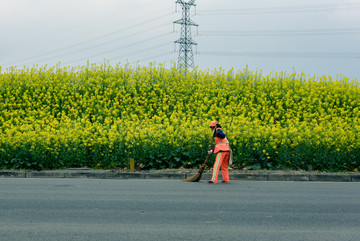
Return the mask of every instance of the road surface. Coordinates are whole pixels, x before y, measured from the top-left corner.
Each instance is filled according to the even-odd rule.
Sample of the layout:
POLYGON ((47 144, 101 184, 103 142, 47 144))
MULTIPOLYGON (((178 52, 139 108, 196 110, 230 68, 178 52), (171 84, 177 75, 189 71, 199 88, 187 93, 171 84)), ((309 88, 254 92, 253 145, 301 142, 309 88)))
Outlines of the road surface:
POLYGON ((82 240, 86 241, 95 240, 207 240, 244 240, 249 241, 284 240, 289 241, 304 240, 351 241, 360 239, 360 183, 290 182, 253 182, 235 181, 229 184, 207 184, 204 179, 198 183, 184 183, 177 180, 110 180, 88 179, 12 179, 0 178, 0 240, 5 241, 30 240, 82 240))

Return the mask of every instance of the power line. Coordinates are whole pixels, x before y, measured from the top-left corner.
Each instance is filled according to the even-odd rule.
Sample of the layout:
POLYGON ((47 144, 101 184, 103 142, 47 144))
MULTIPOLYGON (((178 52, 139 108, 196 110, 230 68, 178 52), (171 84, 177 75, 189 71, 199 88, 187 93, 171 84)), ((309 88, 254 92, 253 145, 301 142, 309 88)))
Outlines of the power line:
POLYGON ((149 20, 144 21, 140 23, 123 28, 106 34, 99 36, 98 37, 75 44, 75 46, 81 45, 88 42, 98 40, 107 37, 115 35, 119 33, 121 33, 125 31, 133 29, 135 27, 141 26, 160 19, 168 16, 172 14, 169 13, 167 14, 166 14, 153 18, 149 20))
POLYGON ((210 51, 201 51, 203 52, 198 52, 199 55, 203 55, 226 56, 239 56, 254 57, 277 58, 303 58, 308 59, 306 58, 313 59, 311 58, 326 59, 360 59, 360 52, 230 52, 210 51))
POLYGON ((144 52, 152 50, 159 48, 164 48, 162 47, 173 45, 168 41, 148 48, 142 49, 123 55, 110 58, 109 59, 109 60, 123 57, 124 56, 129 56, 144 52))
MULTIPOLYGON (((23 62, 27 62, 41 58, 47 60, 47 59, 51 59, 52 57, 46 57, 46 55, 49 55, 57 53, 57 52, 66 51, 65 55, 69 55, 74 53, 74 51, 69 51, 69 49, 81 46, 83 46, 89 43, 94 41, 99 40, 122 33, 126 31, 131 30, 137 27, 145 25, 171 15, 171 13, 167 13, 156 17, 154 17, 145 21, 128 26, 118 30, 89 39, 85 40, 63 47, 43 53, 32 56, 18 60, 16 60, 17 65, 18 64, 23 62)), ((76 51, 79 52, 85 49, 89 49, 92 47, 86 47, 76 51)), ((6 56, 6 54, 0 54, 1 57, 6 56)), ((160 26, 164 26, 168 24, 164 24, 160 26)), ((102 44, 98 44, 94 46, 98 46, 102 44)), ((58 57, 58 54, 55 56, 54 57, 58 57)), ((126 36, 127 39, 130 36, 126 36)), ((43 45, 39 47, 43 48, 43 45)), ((147 31, 142 31, 145 32, 149 32, 147 31)), ((154 27, 157 28, 159 27, 154 27)), ((138 33, 134 34, 135 35, 138 33)), ((121 38, 116 38, 119 39, 121 38)), ((107 41, 110 42, 112 41, 107 41)))
POLYGON ((291 29, 285 30, 245 30, 239 31, 237 30, 233 31, 229 30, 221 31, 201 31, 198 36, 303 36, 326 35, 330 35, 339 34, 343 35, 360 34, 360 28, 348 28, 346 29, 299 29, 295 30, 291 29))
POLYGON ((360 3, 342 3, 340 4, 329 4, 301 6, 276 7, 258 8, 231 9, 226 9, 206 10, 198 11, 199 15, 239 15, 274 14, 280 14, 301 13, 318 12, 339 11, 343 11, 360 10, 360 3))
MULTIPOLYGON (((160 54, 153 56, 140 60, 132 62, 131 64, 135 64, 140 63, 147 61, 152 60, 156 58, 167 56, 175 53, 173 52, 171 52, 167 51, 169 52, 164 52, 160 54)), ((165 62, 169 62, 169 60, 165 60, 167 61, 163 61, 165 62)))
MULTIPOLYGON (((70 26, 66 28, 55 31, 41 35, 39 35, 33 38, 29 38, 21 39, 21 41, 17 41, 13 43, 1 46, 0 45, 0 49, 9 47, 13 45, 18 44, 22 42, 31 42, 35 40, 42 39, 43 39, 50 36, 55 35, 66 32, 70 30, 80 28, 86 25, 92 24, 92 23, 96 22, 101 21, 104 19, 108 19, 121 14, 125 14, 122 12, 120 13, 119 13, 107 16, 89 21, 85 23, 83 23, 76 25, 70 26)), ((137 6, 126 11, 127 14, 139 10, 139 8, 143 8, 154 4, 153 2, 150 2, 146 4, 142 4, 141 6, 137 6)), ((91 32, 87 32, 90 33, 94 33, 94 31, 102 30, 105 28, 103 27, 101 28, 96 30, 92 29, 91 32)), ((84 34, 85 33, 82 33, 78 34, 72 35, 72 37, 84 34)), ((145 15, 147 16, 151 16, 155 13, 153 11, 152 13, 145 15)), ((140 18, 138 17, 137 17, 132 18, 137 20, 140 18)), ((132 21, 132 20, 133 19, 129 20, 132 21)), ((106 27, 109 28, 109 26, 106 27)), ((144 23, 139 23, 142 24, 144 23)), ((114 24, 117 25, 119 24, 114 24)))
POLYGON ((68 64, 84 60, 106 54, 111 53, 112 53, 119 50, 129 48, 143 43, 147 42, 151 40, 158 39, 162 37, 167 36, 172 33, 167 33, 146 39, 130 44, 123 46, 122 46, 119 48, 117 48, 106 51, 90 56, 88 56, 84 58, 74 60, 66 63, 67 64, 68 64))
POLYGON ((162 27, 169 24, 163 24, 161 25, 152 29, 150 29, 143 31, 137 32, 133 34, 126 35, 122 37, 118 38, 98 44, 92 45, 74 50, 68 50, 70 49, 78 46, 82 46, 88 42, 86 41, 76 44, 51 51, 35 56, 18 61, 19 62, 27 62, 36 59, 42 58, 43 61, 45 57, 45 60, 60 56, 58 55, 60 54, 54 54, 57 52, 66 51, 65 53, 61 54, 61 57, 72 55, 77 52, 81 52, 85 50, 93 49, 116 41, 120 39, 124 39, 133 37, 144 33, 149 32, 162 27))
POLYGON ((166 14, 151 19, 143 22, 139 24, 129 26, 119 30, 114 31, 110 33, 103 35, 87 40, 79 42, 75 44, 70 45, 50 51, 34 56, 27 58, 22 59, 17 61, 18 62, 27 62, 32 60, 37 59, 40 61, 42 60, 46 60, 60 56, 57 54, 55 55, 55 53, 60 52, 66 50, 65 54, 60 55, 63 56, 65 56, 74 54, 76 52, 80 52, 84 50, 91 49, 95 47, 101 46, 117 40, 131 37, 147 32, 152 31, 155 29, 160 28, 166 25, 168 25, 168 23, 160 25, 151 29, 150 28, 147 30, 138 32, 117 38, 114 40, 108 41, 104 43, 94 45, 72 51, 70 50, 69 49, 84 45, 88 43, 93 41, 102 39, 106 37, 112 36, 119 33, 123 33, 123 32, 134 28, 135 27, 142 25, 142 26, 149 23, 170 15, 171 14, 166 14), (46 57, 48 55, 54 55, 54 56, 50 56, 46 57), (38 58, 43 58, 41 59, 38 58))

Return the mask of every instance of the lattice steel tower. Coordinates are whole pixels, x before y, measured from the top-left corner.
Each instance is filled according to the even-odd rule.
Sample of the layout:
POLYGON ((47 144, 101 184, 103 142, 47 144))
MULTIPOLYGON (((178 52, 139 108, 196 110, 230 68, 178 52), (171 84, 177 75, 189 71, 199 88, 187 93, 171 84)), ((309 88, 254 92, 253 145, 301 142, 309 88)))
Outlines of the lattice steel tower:
POLYGON ((181 5, 182 9, 182 19, 172 22, 175 24, 180 24, 181 28, 180 39, 173 41, 181 46, 179 46, 178 66, 178 69, 185 70, 189 70, 194 68, 194 62, 192 46, 198 43, 194 42, 191 36, 191 26, 199 26, 190 19, 190 10, 191 6, 197 6, 194 4, 195 0, 186 1, 182 0, 178 0, 174 3, 181 5))

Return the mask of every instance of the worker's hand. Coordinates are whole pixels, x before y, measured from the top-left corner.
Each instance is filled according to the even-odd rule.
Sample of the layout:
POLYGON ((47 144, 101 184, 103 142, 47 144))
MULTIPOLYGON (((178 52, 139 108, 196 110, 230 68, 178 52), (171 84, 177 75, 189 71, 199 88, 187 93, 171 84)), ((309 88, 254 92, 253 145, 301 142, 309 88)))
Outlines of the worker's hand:
POLYGON ((213 150, 211 148, 208 152, 208 154, 214 153, 213 152, 213 150))

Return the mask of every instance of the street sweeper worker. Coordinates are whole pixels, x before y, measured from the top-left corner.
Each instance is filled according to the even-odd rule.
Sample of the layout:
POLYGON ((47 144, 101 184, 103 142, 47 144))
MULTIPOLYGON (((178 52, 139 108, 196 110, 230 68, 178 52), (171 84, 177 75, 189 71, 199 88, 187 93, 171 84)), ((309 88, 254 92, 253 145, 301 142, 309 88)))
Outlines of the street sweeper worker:
POLYGON ((220 168, 221 167, 222 176, 223 180, 222 182, 228 183, 230 181, 229 179, 228 166, 232 164, 232 152, 228 141, 220 125, 217 121, 211 121, 210 126, 211 129, 213 133, 213 136, 215 140, 215 142, 216 146, 209 150, 209 154, 214 153, 216 154, 216 157, 213 168, 213 172, 211 180, 208 181, 208 183, 217 183, 218 176, 220 168))

